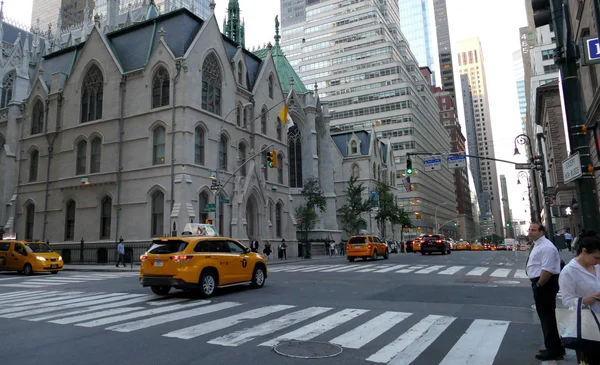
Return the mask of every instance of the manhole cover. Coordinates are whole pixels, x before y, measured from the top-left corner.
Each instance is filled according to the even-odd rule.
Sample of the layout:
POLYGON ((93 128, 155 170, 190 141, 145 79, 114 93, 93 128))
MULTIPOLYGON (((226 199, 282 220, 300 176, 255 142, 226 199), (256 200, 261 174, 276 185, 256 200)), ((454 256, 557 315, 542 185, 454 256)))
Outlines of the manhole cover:
POLYGON ((512 285, 513 284, 520 284, 520 282, 518 281, 505 280, 501 281, 494 281, 494 283, 501 284, 508 284, 512 285))
POLYGON ((310 359, 327 358, 336 356, 342 353, 343 350, 340 346, 325 342, 307 341, 287 341, 277 345, 272 349, 278 354, 289 357, 294 358, 310 359))

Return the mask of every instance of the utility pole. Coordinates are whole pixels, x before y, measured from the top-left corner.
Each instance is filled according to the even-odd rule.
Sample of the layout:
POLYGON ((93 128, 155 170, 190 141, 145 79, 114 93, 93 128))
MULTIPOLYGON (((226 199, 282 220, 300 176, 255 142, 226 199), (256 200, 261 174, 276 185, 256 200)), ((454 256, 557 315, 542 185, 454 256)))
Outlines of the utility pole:
POLYGON ((542 139, 546 139, 542 133, 536 133, 538 147, 540 154, 540 158, 535 162, 537 166, 539 166, 542 183, 543 192, 544 198, 545 222, 546 227, 549 238, 554 243, 554 230, 552 220, 552 214, 550 204, 550 195, 548 189, 546 174, 545 159, 543 151, 543 146, 542 139))
MULTIPOLYGON (((570 143, 571 149, 570 153, 579 152, 581 161, 583 176, 576 180, 577 194, 580 207, 582 228, 591 229, 598 227, 600 222, 593 170, 589 172, 588 167, 592 166, 587 136, 583 131, 585 124, 585 115, 583 107, 583 101, 578 73, 579 48, 574 44, 570 30, 569 4, 564 0, 531 0, 534 18, 535 27, 541 27, 552 23, 555 36, 556 48, 554 52, 554 62, 559 66, 564 97, 563 102, 565 109, 568 129, 567 133, 570 143)), ((593 1, 594 10, 598 14, 598 5, 593 1)))

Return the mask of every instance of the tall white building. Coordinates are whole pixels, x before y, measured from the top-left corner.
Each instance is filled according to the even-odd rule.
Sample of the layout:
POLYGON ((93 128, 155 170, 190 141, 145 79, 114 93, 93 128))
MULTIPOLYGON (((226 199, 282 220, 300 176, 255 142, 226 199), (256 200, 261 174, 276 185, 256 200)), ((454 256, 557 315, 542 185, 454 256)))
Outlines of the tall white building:
MULTIPOLYGON (((457 47, 460 74, 467 76, 473 99, 473 105, 478 155, 482 157, 495 158, 492 127, 489 105, 482 47, 479 38, 471 38, 458 42, 457 47)), ((500 193, 496 165, 495 161, 483 159, 478 159, 480 170, 483 191, 489 193, 491 211, 481 212, 491 227, 492 221, 494 226, 492 231, 499 235, 503 234, 503 224, 500 200, 500 193)), ((482 234, 484 234, 484 227, 482 223, 482 234)), ((472 139, 468 144, 475 143, 472 139)))
MULTIPOLYGON (((422 74, 416 59, 400 29, 398 0, 372 1, 343 1, 339 0, 303 2, 281 0, 283 19, 283 51, 306 85, 316 85, 321 98, 329 102, 332 129, 350 131, 355 129, 374 128, 380 137, 389 138, 399 170, 403 171, 407 153, 428 152, 450 152, 450 136, 439 121, 438 104, 430 89, 431 85, 422 74)), ((410 214, 414 225, 420 227, 411 234, 434 231, 436 218, 445 231, 456 230, 451 221, 456 218, 454 177, 443 162, 441 171, 423 172, 422 158, 415 155, 412 159, 416 172, 411 178, 411 189, 407 193, 401 182, 402 172, 397 177, 395 183, 401 190, 399 201, 410 214)), ((379 175, 377 167, 363 172, 373 176, 379 175)))
POLYGON ((513 53, 513 71, 515 79, 518 97, 519 108, 520 112, 521 120, 521 125, 522 133, 525 134, 527 133, 526 125, 527 115, 527 98, 525 84, 525 75, 523 63, 523 59, 521 54, 522 50, 518 50, 513 53))
POLYGON ((61 5, 61 0, 33 0, 32 9, 32 18, 31 23, 32 27, 36 27, 39 19, 39 28, 43 30, 48 29, 48 24, 56 25, 56 20, 58 16, 61 5))

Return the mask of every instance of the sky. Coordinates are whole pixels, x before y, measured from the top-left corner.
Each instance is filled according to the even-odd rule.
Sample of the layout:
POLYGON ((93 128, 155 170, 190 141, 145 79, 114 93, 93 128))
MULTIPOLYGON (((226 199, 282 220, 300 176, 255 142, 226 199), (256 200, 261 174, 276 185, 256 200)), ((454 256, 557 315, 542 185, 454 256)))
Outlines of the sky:
MULTIPOLYGON (((515 137, 521 133, 520 120, 516 83, 513 73, 512 53, 519 48, 519 28, 526 25, 524 0, 503 0, 501 6, 491 6, 492 2, 488 0, 447 0, 450 31, 453 50, 458 40, 479 36, 483 48, 496 158, 519 162, 527 162, 523 152, 520 156, 513 156, 515 137)), ((275 16, 279 14, 279 0, 239 0, 246 27, 246 46, 250 48, 273 41, 275 16)), ((513 213, 513 218, 528 221, 530 214, 525 212, 525 202, 521 201, 525 185, 517 185, 517 173, 513 165, 497 162, 498 175, 506 174, 509 197, 509 203, 513 213)), ((31 22, 32 0, 5 0, 4 5, 4 16, 29 26, 31 22)), ((217 23, 221 24, 226 12, 228 0, 216 0, 217 23)), ((462 101, 460 97, 460 84, 458 72, 455 76, 459 109, 458 114, 466 136, 463 119, 462 101)), ((454 69, 459 70, 455 54, 454 69)))

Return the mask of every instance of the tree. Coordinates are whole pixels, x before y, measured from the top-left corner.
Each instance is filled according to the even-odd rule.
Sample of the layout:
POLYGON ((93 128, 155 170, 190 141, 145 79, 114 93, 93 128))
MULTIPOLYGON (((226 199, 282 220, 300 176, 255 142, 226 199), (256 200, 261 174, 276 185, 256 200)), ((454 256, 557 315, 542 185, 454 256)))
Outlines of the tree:
POLYGON ((295 211, 296 217, 299 221, 302 240, 305 243, 304 258, 311 258, 311 246, 308 238, 309 232, 313 230, 319 220, 319 215, 317 212, 317 208, 322 215, 326 210, 326 201, 318 179, 314 178, 310 178, 304 181, 301 193, 305 199, 304 203, 298 206, 295 211))
POLYGON ((395 214, 391 217, 392 231, 393 235, 393 230, 395 225, 401 225, 401 240, 400 238, 401 250, 403 253, 404 249, 404 242, 403 238, 404 228, 412 228, 413 226, 408 213, 401 206, 396 203, 395 208, 395 214))
POLYGON ((347 183, 346 202, 338 211, 340 214, 340 220, 344 231, 351 235, 357 234, 362 220, 361 215, 372 211, 373 198, 361 199, 366 188, 363 183, 356 184, 358 178, 353 175, 347 183))
POLYGON ((386 236, 386 221, 391 221, 392 217, 396 214, 396 203, 392 192, 390 186, 385 183, 377 182, 377 186, 376 189, 378 197, 377 205, 378 209, 377 215, 375 217, 381 229, 381 235, 384 240, 386 236))

